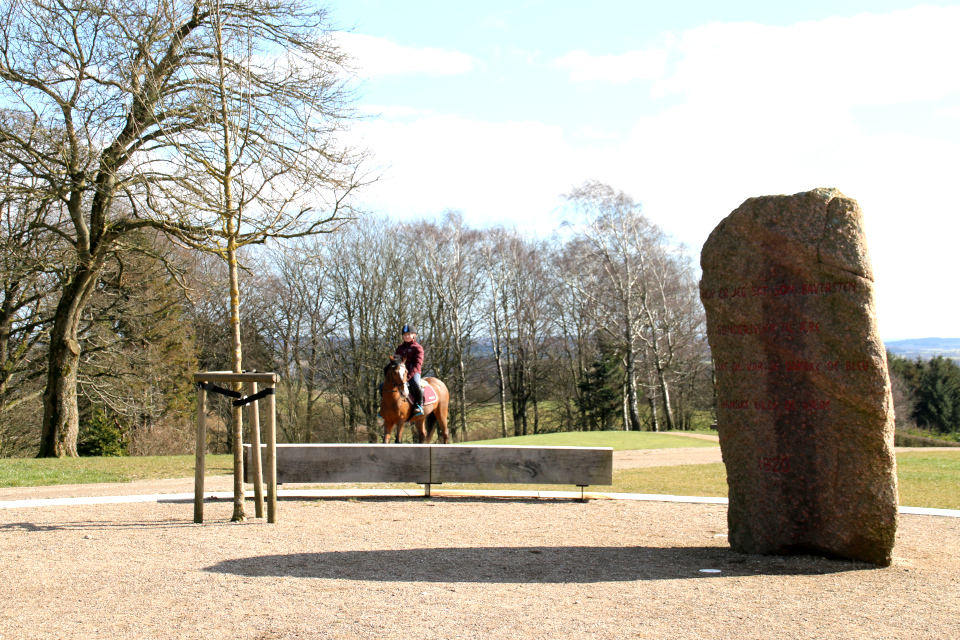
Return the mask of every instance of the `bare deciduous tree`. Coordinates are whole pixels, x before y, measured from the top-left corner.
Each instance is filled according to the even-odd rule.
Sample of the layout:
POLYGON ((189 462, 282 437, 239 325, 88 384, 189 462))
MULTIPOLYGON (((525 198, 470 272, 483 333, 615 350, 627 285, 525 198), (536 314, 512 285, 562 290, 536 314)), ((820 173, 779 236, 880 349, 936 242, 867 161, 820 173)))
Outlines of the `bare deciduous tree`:
MULTIPOLYGON (((67 211, 67 224, 47 226, 73 248, 72 269, 63 286, 52 324, 40 456, 76 455, 77 412, 76 380, 79 357, 78 324, 106 261, 119 249, 118 239, 142 227, 155 227, 190 242, 212 237, 222 230, 222 219, 193 209, 210 176, 184 160, 183 150, 202 137, 209 144, 224 139, 215 133, 238 108, 247 110, 246 122, 258 122, 258 128, 242 145, 262 159, 248 182, 229 172, 222 176, 218 212, 239 213, 241 201, 249 203, 245 219, 229 215, 235 226, 219 234, 229 245, 243 238, 298 235, 313 232, 340 216, 344 196, 357 187, 356 157, 336 143, 350 97, 342 91, 341 58, 332 42, 325 10, 304 2, 263 0, 228 5, 170 0, 103 0, 67 5, 49 0, 5 0, 0 6, 0 100, 18 115, 19 127, 0 127, 0 147, 44 185, 33 199, 55 201, 67 211), (229 32, 244 48, 216 47, 217 35, 229 32), (50 132, 41 143, 22 132, 27 130, 50 132), (123 210, 113 206, 119 196, 129 204, 123 210), (236 189, 236 200, 222 190, 232 184, 236 189), (323 202, 322 193, 334 193, 332 202, 323 202)), ((225 164, 244 163, 238 154, 225 164)), ((211 156, 190 157, 199 162, 211 156)))
POLYGON ((424 290, 429 290, 436 302, 435 314, 424 308, 420 313, 430 317, 429 337, 430 355, 438 376, 447 382, 454 400, 451 407, 451 425, 454 439, 467 439, 467 367, 473 342, 477 336, 477 326, 480 315, 476 313, 483 287, 478 247, 481 233, 467 227, 460 212, 446 211, 440 224, 423 223, 407 227, 405 235, 417 258, 418 270, 424 282, 424 290))

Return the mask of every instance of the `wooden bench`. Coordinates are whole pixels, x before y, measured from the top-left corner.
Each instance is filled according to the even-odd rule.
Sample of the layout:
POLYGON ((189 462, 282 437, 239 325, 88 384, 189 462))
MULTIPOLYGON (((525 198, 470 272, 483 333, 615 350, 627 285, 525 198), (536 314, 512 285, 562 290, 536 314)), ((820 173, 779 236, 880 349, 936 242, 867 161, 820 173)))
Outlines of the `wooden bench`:
MULTIPOLYGON (((612 449, 596 447, 542 447, 463 445, 367 444, 277 444, 276 449, 277 483, 413 483, 425 485, 425 495, 429 496, 431 485, 449 483, 547 484, 563 484, 581 487, 612 484, 612 449)), ((245 482, 251 482, 247 469, 251 467, 251 445, 245 445, 245 482)))

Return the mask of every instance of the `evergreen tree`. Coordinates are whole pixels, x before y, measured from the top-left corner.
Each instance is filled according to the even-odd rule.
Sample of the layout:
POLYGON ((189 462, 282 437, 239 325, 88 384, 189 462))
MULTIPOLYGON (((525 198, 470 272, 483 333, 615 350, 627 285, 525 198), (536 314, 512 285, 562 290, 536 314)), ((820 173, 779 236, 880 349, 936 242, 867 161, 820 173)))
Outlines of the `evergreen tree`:
POLYGON ((121 456, 126 455, 128 442, 126 437, 119 425, 119 421, 115 419, 111 421, 102 407, 81 401, 81 405, 86 404, 87 406, 81 406, 77 447, 79 456, 121 456))
POLYGON ((601 340, 597 353, 579 385, 581 391, 581 408, 586 416, 590 430, 613 430, 616 419, 622 415, 622 402, 623 372, 620 359, 609 346, 601 340))
POLYGON ((946 433, 960 429, 960 368, 953 361, 938 355, 925 363, 919 376, 917 394, 918 400, 914 415, 917 423, 937 432, 946 433))

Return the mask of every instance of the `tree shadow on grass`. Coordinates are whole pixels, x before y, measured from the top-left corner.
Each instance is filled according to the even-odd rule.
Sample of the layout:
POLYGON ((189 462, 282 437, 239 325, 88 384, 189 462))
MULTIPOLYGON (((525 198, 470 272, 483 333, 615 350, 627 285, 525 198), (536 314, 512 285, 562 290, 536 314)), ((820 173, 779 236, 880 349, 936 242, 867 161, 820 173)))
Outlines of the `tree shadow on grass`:
POLYGON ((721 547, 660 548, 654 547, 470 547, 307 553, 259 556, 226 560, 207 568, 209 572, 255 577, 281 577, 410 582, 471 583, 585 583, 647 580, 702 579, 725 577, 768 575, 819 575, 877 568, 868 563, 841 561, 809 556, 760 556, 740 554, 721 547))

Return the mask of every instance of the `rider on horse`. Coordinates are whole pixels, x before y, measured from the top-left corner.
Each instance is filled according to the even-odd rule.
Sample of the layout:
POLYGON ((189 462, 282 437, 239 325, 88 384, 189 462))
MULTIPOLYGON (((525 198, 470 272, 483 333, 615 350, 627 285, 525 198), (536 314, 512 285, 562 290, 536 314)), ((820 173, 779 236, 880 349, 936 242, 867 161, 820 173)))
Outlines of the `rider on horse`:
POLYGON ((415 406, 413 415, 423 415, 422 401, 423 397, 421 386, 421 370, 424 358, 424 348, 416 342, 417 336, 415 326, 406 323, 402 328, 402 336, 403 342, 397 347, 395 354, 402 357, 408 373, 408 386, 415 406))

